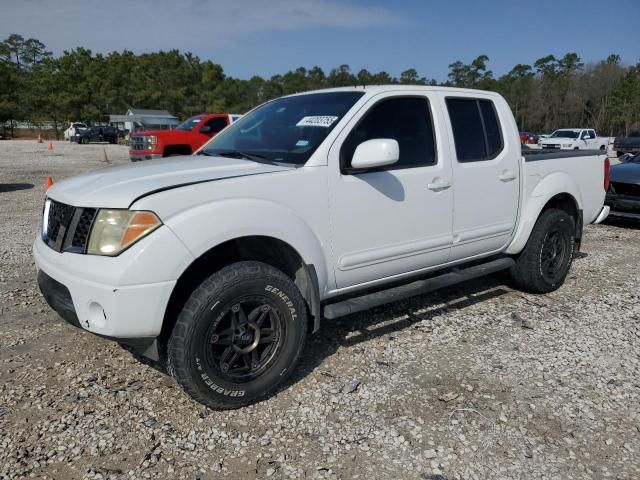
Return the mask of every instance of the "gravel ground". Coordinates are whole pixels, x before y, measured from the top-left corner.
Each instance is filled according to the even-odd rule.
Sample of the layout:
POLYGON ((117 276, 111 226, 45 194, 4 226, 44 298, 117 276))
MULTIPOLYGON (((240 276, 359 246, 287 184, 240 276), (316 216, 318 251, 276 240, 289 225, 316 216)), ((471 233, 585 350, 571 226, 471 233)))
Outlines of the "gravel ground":
POLYGON ((45 176, 62 177, 105 166, 104 150, 110 163, 127 163, 126 147, 106 145, 79 146, 56 142, 52 151, 33 141, 0 141, 0 363, 0 479, 31 477, 45 479, 116 479, 311 478, 496 479, 569 478, 573 479, 640 478, 640 252, 638 225, 617 223, 587 227, 583 249, 564 287, 547 296, 528 295, 510 289, 499 275, 323 324, 320 332, 309 339, 303 361, 287 388, 260 404, 229 412, 212 412, 188 398, 170 377, 138 361, 117 345, 69 327, 47 307, 37 289, 30 247, 41 215, 45 176))

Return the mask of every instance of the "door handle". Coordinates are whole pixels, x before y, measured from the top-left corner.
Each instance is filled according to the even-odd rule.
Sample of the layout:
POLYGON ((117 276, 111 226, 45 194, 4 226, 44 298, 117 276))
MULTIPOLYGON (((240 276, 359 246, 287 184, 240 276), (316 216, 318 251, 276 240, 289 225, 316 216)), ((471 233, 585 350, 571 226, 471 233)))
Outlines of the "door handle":
POLYGON ((451 187, 451 182, 439 180, 437 180, 432 183, 428 183, 427 188, 430 190, 437 191, 447 189, 451 187))
POLYGON ((498 178, 503 182, 507 182, 515 180, 517 177, 515 173, 511 171, 507 170, 506 170, 501 173, 498 178))

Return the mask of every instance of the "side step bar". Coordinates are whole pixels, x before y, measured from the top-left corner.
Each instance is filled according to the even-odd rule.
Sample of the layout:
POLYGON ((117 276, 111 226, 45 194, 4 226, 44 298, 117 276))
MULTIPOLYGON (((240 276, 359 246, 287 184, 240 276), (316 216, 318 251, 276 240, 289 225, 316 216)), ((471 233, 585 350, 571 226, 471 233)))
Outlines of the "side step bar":
POLYGON ((378 306, 426 293, 445 287, 500 271, 511 267, 516 263, 512 258, 504 257, 485 263, 451 271, 440 275, 408 284, 345 300, 337 303, 326 305, 324 309, 324 318, 333 319, 372 308, 378 306))

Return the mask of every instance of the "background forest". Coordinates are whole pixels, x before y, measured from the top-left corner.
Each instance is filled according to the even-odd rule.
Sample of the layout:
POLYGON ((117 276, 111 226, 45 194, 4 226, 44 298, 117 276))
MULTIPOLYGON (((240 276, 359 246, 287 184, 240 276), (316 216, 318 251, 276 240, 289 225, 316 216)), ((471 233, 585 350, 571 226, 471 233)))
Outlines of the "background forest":
MULTIPOLYGON (((221 65, 175 50, 137 55, 130 51, 114 52, 104 55, 82 48, 67 51, 55 58, 39 40, 14 34, 0 43, 0 125, 12 126, 18 121, 36 124, 53 123, 58 130, 69 120, 95 122, 104 121, 109 113, 125 113, 129 107, 165 109, 182 118, 205 111, 242 113, 266 100, 286 94, 327 87, 397 83, 401 84, 438 85, 437 81, 422 76, 414 69, 407 69, 396 77, 387 72, 352 71, 348 65, 341 65, 326 73, 318 66, 308 69, 303 67, 269 78, 257 76, 244 80, 226 76, 221 65)), ((543 133, 562 127, 593 127, 602 135, 620 135, 640 126, 640 64, 624 65, 615 53, 595 64, 584 64, 576 53, 568 53, 561 57, 549 55, 535 61, 533 65, 519 64, 497 78, 489 68, 489 56, 481 55, 468 64, 457 60, 449 65, 448 80, 441 85, 486 89, 498 92, 507 97, 520 129, 543 133)))

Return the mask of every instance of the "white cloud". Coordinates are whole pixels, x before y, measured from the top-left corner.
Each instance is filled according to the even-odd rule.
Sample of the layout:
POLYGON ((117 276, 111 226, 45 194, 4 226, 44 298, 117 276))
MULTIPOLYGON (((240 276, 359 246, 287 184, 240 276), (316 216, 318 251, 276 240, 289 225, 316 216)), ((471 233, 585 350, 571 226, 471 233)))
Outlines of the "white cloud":
POLYGON ((242 37, 267 32, 306 30, 305 35, 314 35, 314 29, 324 28, 355 29, 377 28, 398 25, 405 21, 400 15, 383 8, 362 6, 343 0, 105 0, 21 0, 2 6, 0 18, 0 38, 5 39, 11 32, 39 39, 56 52, 81 46, 102 52, 126 48, 142 51, 177 48, 182 50, 209 51, 241 43, 242 37))

